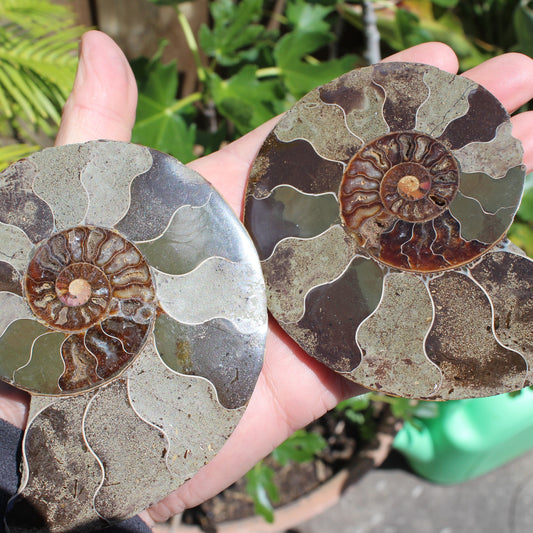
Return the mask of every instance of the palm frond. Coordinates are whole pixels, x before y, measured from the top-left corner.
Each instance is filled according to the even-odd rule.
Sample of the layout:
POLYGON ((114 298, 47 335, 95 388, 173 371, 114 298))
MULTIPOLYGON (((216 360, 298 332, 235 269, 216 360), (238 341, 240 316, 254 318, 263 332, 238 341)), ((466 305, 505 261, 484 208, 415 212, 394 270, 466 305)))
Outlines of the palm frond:
POLYGON ((0 171, 4 170, 8 165, 17 160, 30 155, 34 152, 40 149, 40 147, 35 145, 21 144, 14 144, 0 147, 0 171))
POLYGON ((72 26, 74 17, 70 10, 62 6, 53 4, 48 0, 1 0, 0 5, 0 113, 6 118, 39 127, 46 123, 59 123, 61 110, 73 83, 77 62, 77 50, 79 38, 85 28, 72 26))
POLYGON ((66 7, 58 4, 54 4, 48 0, 2 0, 0 3, 0 20, 4 21, 8 21, 25 30, 31 33, 31 36, 36 38, 53 32, 57 27, 62 28, 74 25, 75 18, 72 11, 66 7))

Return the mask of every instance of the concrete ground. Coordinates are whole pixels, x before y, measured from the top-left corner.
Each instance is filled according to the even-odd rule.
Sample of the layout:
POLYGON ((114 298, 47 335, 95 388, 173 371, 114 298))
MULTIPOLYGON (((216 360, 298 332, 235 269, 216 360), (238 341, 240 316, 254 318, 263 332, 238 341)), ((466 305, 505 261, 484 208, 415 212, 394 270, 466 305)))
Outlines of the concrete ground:
POLYGON ((339 503, 324 513, 290 530, 290 533, 524 533, 533 531, 533 451, 481 477, 453 486, 437 485, 422 479, 411 473, 399 455, 395 451, 382 467, 371 472, 357 483, 347 488, 339 503))

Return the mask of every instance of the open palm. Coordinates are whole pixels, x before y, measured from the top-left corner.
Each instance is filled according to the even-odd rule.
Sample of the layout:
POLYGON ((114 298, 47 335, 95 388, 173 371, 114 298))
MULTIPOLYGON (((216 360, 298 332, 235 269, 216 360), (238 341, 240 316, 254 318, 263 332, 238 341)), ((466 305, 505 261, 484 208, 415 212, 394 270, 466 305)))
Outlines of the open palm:
MULTIPOLYGON (((241 476, 295 430, 306 425, 333 407, 342 399, 363 392, 362 388, 346 380, 308 356, 271 320, 267 341, 264 366, 248 408, 239 425, 219 454, 187 483, 142 515, 147 522, 164 520, 188 507, 196 505, 220 491, 241 476)), ((73 91, 65 107, 62 124, 56 142, 61 145, 98 139, 129 141, 134 121, 137 96, 134 77, 124 56, 112 40, 104 34, 93 31, 83 36, 80 63, 73 91)), ((256 153, 275 123, 274 119, 216 153, 189 164, 213 184, 237 213, 241 214, 247 176, 256 153)), ((490 60, 463 74, 493 92, 511 114, 533 97, 533 60, 520 54, 507 54, 490 60)), ((419 62, 431 64, 449 72, 457 73, 457 59, 451 49, 441 43, 426 43, 394 55, 386 60, 419 62)), ((19 427, 24 427, 29 399, 26 394, 0 383, 0 417, 19 427)), ((513 135, 522 141, 524 148, 524 162, 529 167, 533 166, 533 112, 525 112, 512 117, 513 135)))

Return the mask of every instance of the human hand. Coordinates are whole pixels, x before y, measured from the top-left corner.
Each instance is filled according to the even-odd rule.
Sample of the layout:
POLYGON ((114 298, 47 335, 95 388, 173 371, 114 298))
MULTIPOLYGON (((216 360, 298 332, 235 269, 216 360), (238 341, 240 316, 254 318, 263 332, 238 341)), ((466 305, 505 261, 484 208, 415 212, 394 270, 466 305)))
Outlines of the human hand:
MULTIPOLYGON (((361 388, 338 375, 306 355, 275 323, 271 320, 265 355, 265 363, 248 408, 240 424, 218 455, 187 483, 142 515, 145 520, 164 520, 188 507, 194 506, 220 491, 243 474, 295 430, 306 425, 345 398, 362 392, 361 388)), ((127 61, 111 39, 99 32, 90 32, 84 36, 79 69, 73 91, 65 108, 57 145, 98 139, 129 140, 135 116, 136 98, 136 85, 127 61)), ((189 165, 210 181, 237 213, 241 214, 247 176, 254 157, 266 136, 275 123, 274 119, 216 153, 193 162, 189 165)), ((518 54, 510 54, 492 59, 464 74, 489 89, 511 113, 533 96, 533 60, 518 54)), ((440 43, 427 43, 396 54, 386 60, 424 62, 455 73, 458 67, 456 57, 448 47, 440 43)), ((26 396, 5 385, 5 390, 0 389, 0 416, 22 428, 25 421, 26 396)), ((533 114, 528 112, 513 117, 513 133, 524 145, 526 165, 533 167, 533 114)))

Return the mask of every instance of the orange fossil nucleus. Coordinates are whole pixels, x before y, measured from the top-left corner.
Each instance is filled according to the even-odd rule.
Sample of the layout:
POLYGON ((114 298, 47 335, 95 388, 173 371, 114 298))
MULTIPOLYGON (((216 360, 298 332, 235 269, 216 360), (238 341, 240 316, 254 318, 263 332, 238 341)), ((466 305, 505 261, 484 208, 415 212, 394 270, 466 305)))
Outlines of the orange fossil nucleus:
POLYGON ((88 300, 91 295, 92 291, 90 283, 84 279, 78 278, 69 283, 68 291, 69 299, 67 305, 72 305, 76 306, 85 304, 88 300))
MULTIPOLYGON (((94 315, 92 323, 98 321, 102 314, 107 309, 111 292, 110 285, 106 275, 100 268, 85 262, 80 262, 68 265, 59 273, 55 281, 55 292, 61 303, 68 307, 75 307, 86 306, 85 313, 94 315), (94 304, 97 304, 99 311, 95 311, 94 304)), ((85 327, 90 324, 87 320, 85 327)), ((50 321, 50 317, 46 318, 42 317, 50 321)), ((60 324, 55 324, 56 327, 60 324)))
POLYGON ((421 184, 420 180, 415 176, 407 174, 402 177, 398 182, 397 190, 401 197, 411 201, 415 201, 420 199, 426 194, 430 187, 429 181, 425 182, 421 184))

